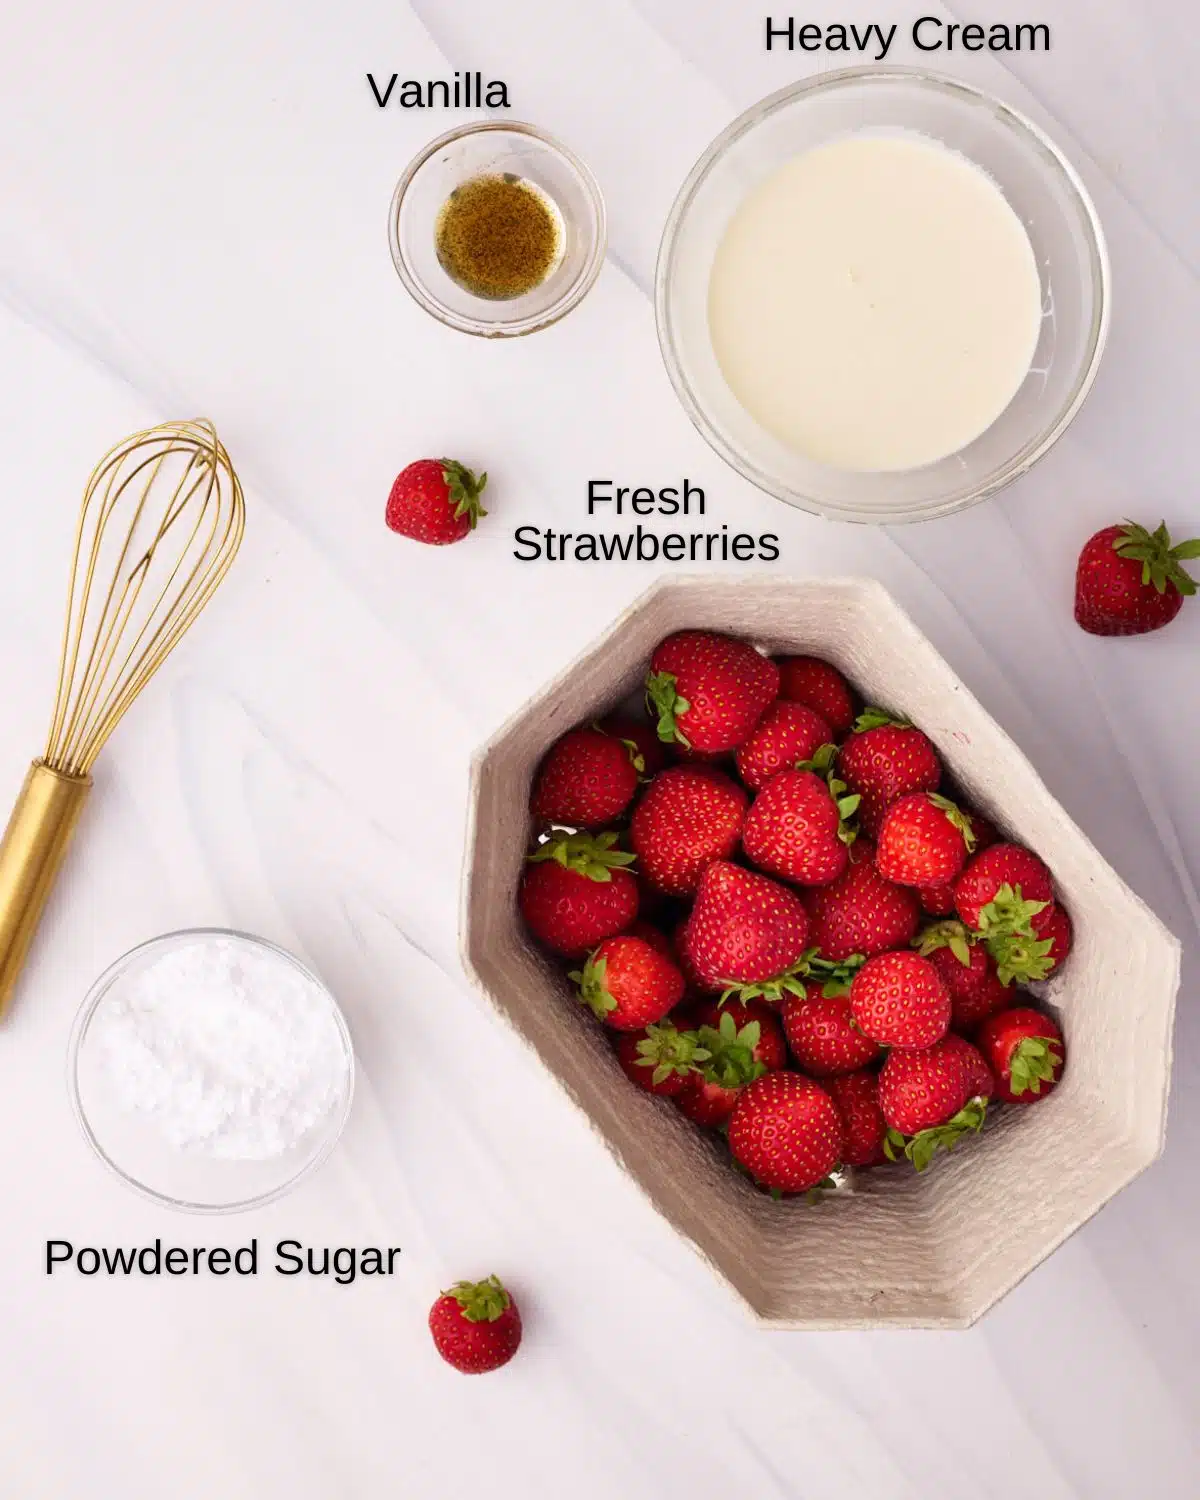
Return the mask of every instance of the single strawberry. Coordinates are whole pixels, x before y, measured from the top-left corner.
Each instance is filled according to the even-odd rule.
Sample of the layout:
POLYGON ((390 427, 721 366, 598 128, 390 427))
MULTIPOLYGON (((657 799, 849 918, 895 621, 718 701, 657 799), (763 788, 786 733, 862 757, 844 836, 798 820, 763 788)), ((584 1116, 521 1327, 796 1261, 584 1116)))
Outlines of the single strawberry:
POLYGON ((937 886, 921 886, 917 888, 917 894, 922 908, 927 914, 937 917, 949 917, 955 913, 954 887, 953 883, 937 886))
POLYGON ((996 1078, 979 1048, 955 1033, 951 1033, 943 1040, 947 1053, 959 1056, 964 1065, 970 1098, 987 1102, 996 1095, 996 1078))
POLYGON ((935 924, 920 934, 913 944, 931 962, 950 995, 951 1005, 951 1026, 957 1031, 967 1031, 987 1016, 1009 1004, 1012 994, 998 975, 995 961, 985 947, 976 942, 973 935, 959 922, 950 920, 935 924))
POLYGON ((810 760, 821 746, 831 741, 831 728, 820 715, 803 705, 780 699, 769 707, 750 736, 736 752, 736 765, 742 781, 753 791, 758 791, 778 772, 810 760))
POLYGON ((684 976, 674 963, 640 938, 620 935, 603 940, 588 958, 581 971, 574 971, 568 977, 579 986, 581 999, 602 1022, 616 1030, 636 1031, 663 1019, 683 998, 685 987, 684 976))
POLYGON ((712 632, 685 630, 668 637, 654 651, 646 686, 648 708, 657 719, 659 738, 705 754, 735 749, 747 739, 768 706, 778 696, 779 674, 776 665, 746 642, 712 632))
POLYGON ((411 463, 396 477, 390 492, 386 509, 386 525, 394 532, 427 544, 444 545, 462 540, 487 513, 478 501, 487 483, 486 473, 478 477, 456 460, 432 459, 411 463))
POLYGON ((1070 953, 1073 943, 1073 930, 1069 915, 1059 902, 1052 902, 1049 906, 1031 918, 1031 924, 1036 939, 1050 941, 1051 947, 1046 957, 1050 960, 1049 973, 1060 967, 1070 953))
POLYGON ((707 1126, 721 1125, 730 1117, 742 1089, 767 1071, 766 1064, 755 1055, 761 1046, 763 1027, 760 1019, 753 1019, 739 1026, 732 1011, 720 1015, 716 1025, 701 1025, 696 1032, 699 1043, 708 1054, 697 1075, 689 1079, 676 1101, 682 1112, 696 1123, 707 1126))
POLYGON ((581 958, 599 942, 626 929, 638 914, 639 895, 637 879, 624 867, 635 857, 616 848, 617 835, 611 832, 598 835, 576 834, 546 840, 530 857, 519 888, 518 901, 522 916, 534 937, 547 949, 568 958, 581 958))
POLYGON ((808 885, 822 885, 836 880, 847 867, 849 844, 854 841, 854 831, 847 821, 858 806, 855 798, 840 795, 845 790, 840 782, 828 783, 816 770, 800 769, 779 771, 754 798, 742 829, 742 847, 751 863, 770 874, 808 885))
POLYGON ((850 1002, 853 1019, 864 1035, 883 1045, 904 1049, 926 1049, 941 1039, 948 1029, 951 1015, 950 997, 936 970, 929 960, 910 950, 880 954, 868 959, 852 980, 850 991, 850 1002))
POLYGON ((682 1113, 696 1124, 704 1127, 715 1128, 724 1124, 732 1114, 740 1089, 725 1087, 706 1078, 702 1074, 688 1080, 683 1089, 676 1097, 675 1102, 682 1113))
POLYGON ((978 853, 1002 840, 998 829, 991 821, 975 810, 964 809, 963 813, 969 823, 974 840, 974 852, 978 853))
POLYGON ((889 805, 883 816, 876 854, 877 869, 884 878, 898 884, 929 887, 954 881, 974 847, 974 837, 970 823, 953 802, 935 793, 922 792, 905 795, 889 805))
POLYGON ((624 742, 628 749, 635 768, 642 779, 649 780, 667 766, 666 746, 659 739, 653 725, 646 719, 618 712, 607 716, 597 725, 603 732, 624 742))
POLYGON ((861 1070, 826 1079, 823 1085, 841 1115, 845 1132, 842 1160, 844 1165, 865 1168, 885 1161, 884 1144, 887 1127, 879 1106, 879 1077, 874 1071, 861 1070))
POLYGON ((841 1115, 829 1094, 818 1084, 796 1073, 781 1071, 762 1076, 742 1089, 729 1122, 728 1141, 733 1156, 761 1186, 779 1192, 804 1192, 822 1183, 841 1159, 845 1141, 845 1130, 841 1115))
POLYGON ((992 937, 1011 933, 1032 936, 1031 919, 1054 899, 1052 876, 1043 862, 1029 850, 1011 843, 999 843, 975 855, 969 860, 955 884, 955 902, 958 915, 968 928, 992 937))
POLYGON ((759 1027, 758 1040, 751 1044, 752 1058, 770 1072, 787 1066, 787 1050, 783 1030, 775 1012, 761 1000, 747 1000, 731 999, 723 1003, 712 1001, 702 1004, 689 1014, 689 1023, 703 1035, 704 1028, 727 1029, 731 1023, 739 1036, 753 1023, 759 1027))
POLYGON ((1182 565, 1183 561, 1200 557, 1200 540, 1190 540, 1173 546, 1164 522, 1154 531, 1129 521, 1097 531, 1084 545, 1077 566, 1075 592, 1075 620, 1086 632, 1104 636, 1136 635, 1160 629, 1172 621, 1181 609, 1184 597, 1196 594, 1196 582, 1182 565))
POLYGON ((640 938, 656 951, 674 962, 678 965, 674 943, 669 935, 650 922, 639 918, 624 930, 625 935, 640 938))
POLYGON ((853 1019, 849 999, 845 996, 825 996, 815 984, 805 996, 789 995, 784 1000, 781 1014, 788 1045, 797 1064, 805 1072, 816 1078, 826 1078, 855 1072, 875 1060, 881 1052, 879 1044, 868 1038, 859 1030, 853 1019))
POLYGON ((542 822, 578 828, 600 828, 617 820, 633 800, 639 785, 638 771, 626 743, 595 727, 581 727, 572 730, 558 740, 545 757, 534 780, 530 803, 531 814, 542 822))
POLYGON ((999 931, 987 938, 987 947, 996 960, 1000 980, 1005 984, 1025 984, 1043 980, 1060 964, 1070 950, 1072 935, 1070 920, 1065 910, 1055 901, 1032 913, 1029 918, 1030 933, 999 931))
POLYGON ((808 922, 803 905, 796 893, 764 876, 724 861, 717 861, 707 866, 701 877, 694 906, 686 928, 684 941, 689 964, 703 985, 724 988, 742 985, 755 985, 787 973, 805 953, 808 922))
POLYGON ((489 1372, 506 1364, 516 1352, 521 1340, 522 1329, 519 1310, 511 1295, 494 1275, 484 1281, 473 1283, 461 1280, 439 1297, 430 1311, 429 1325, 435 1346, 443 1359, 459 1371, 469 1374, 489 1372))
POLYGON ((887 882, 876 868, 874 846, 860 838, 849 847, 847 869, 833 882, 806 892, 803 898, 810 918, 809 939, 823 958, 837 962, 858 953, 866 957, 908 944, 916 933, 920 918, 920 904, 912 889, 887 882))
POLYGON ((1006 1102, 1029 1103, 1046 1097, 1058 1083, 1064 1065, 1065 1049, 1061 1029, 1049 1016, 1029 1007, 1015 1007, 992 1015, 983 1022, 977 1034, 977 1045, 995 1075, 996 1097, 1006 1102))
POLYGON ((978 1132, 986 1118, 987 1100, 972 1096, 971 1088, 979 1073, 964 1051, 970 1044, 950 1035, 934 1046, 916 1051, 892 1051, 879 1074, 879 1102, 888 1130, 884 1145, 885 1154, 894 1161, 902 1153, 922 1172, 940 1149, 950 1151, 965 1134, 978 1132))
POLYGON ((683 1091, 691 1078, 698 1076, 700 1067, 710 1056, 693 1030, 680 1030, 668 1020, 637 1031, 621 1033, 616 1040, 616 1055, 621 1068, 636 1085, 660 1097, 675 1097, 683 1091))
POLYGON ((789 656, 776 659, 780 674, 780 697, 804 705, 819 714, 828 724, 833 734, 839 737, 849 732, 854 722, 856 712, 853 695, 845 679, 837 669, 824 660, 808 656, 789 656))
POLYGON ((630 843, 639 859, 643 877, 651 887, 670 895, 687 895, 695 892, 704 868, 714 860, 727 858, 736 849, 749 801, 744 790, 721 772, 702 766, 679 766, 670 768, 654 778, 635 807, 630 826, 630 843))
POLYGON ((850 791, 860 796, 859 817, 863 833, 877 841, 885 812, 890 804, 903 796, 916 792, 937 790, 941 782, 942 767, 932 744, 921 731, 905 721, 895 719, 880 708, 867 708, 857 719, 854 731, 842 746, 838 756, 838 772, 850 791))

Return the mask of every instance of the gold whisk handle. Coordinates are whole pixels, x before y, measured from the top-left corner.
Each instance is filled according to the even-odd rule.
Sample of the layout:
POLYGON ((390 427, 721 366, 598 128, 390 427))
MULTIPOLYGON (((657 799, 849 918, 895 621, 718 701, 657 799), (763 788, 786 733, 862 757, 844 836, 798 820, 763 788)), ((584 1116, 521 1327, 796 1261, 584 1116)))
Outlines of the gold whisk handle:
POLYGON ((75 777, 58 772, 39 760, 29 770, 0 845, 0 1015, 6 1008, 19 978, 45 906, 92 785, 91 777, 75 777))

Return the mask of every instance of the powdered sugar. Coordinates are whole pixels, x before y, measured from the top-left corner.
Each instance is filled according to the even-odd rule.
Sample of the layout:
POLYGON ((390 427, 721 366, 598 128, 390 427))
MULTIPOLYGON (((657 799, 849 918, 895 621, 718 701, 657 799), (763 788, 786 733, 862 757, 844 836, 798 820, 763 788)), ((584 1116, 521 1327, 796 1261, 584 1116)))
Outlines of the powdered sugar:
POLYGON ((179 1150, 226 1160, 263 1160, 279 1156, 298 1144, 329 1112, 344 1090, 349 1061, 334 1010, 324 990, 300 968, 276 951, 234 934, 196 934, 179 946, 150 952, 100 1005, 92 1023, 99 1064, 116 1101, 127 1111, 147 1115, 166 1140, 179 1150))

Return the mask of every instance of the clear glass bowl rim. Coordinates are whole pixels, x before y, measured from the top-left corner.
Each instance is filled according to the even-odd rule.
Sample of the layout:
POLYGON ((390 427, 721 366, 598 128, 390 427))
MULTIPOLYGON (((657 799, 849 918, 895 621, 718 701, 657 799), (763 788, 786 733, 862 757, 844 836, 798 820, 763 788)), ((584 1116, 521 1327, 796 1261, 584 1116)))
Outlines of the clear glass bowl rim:
POLYGON ((890 525, 934 519, 964 510, 1000 491, 1029 470, 1052 448, 1077 414, 1092 387, 1106 343, 1111 317, 1111 267, 1102 226, 1095 205, 1079 174, 1052 139, 1032 120, 994 95, 951 76, 933 71, 890 65, 845 68, 790 84, 764 97, 734 119, 705 149, 682 184, 668 215, 661 238, 655 277, 655 313, 660 351, 671 383, 691 422, 708 444, 738 473, 772 496, 822 518, 865 524, 890 525), (781 484, 730 445, 712 426, 684 375, 672 337, 667 310, 669 274, 680 229, 697 189, 731 144, 776 111, 804 97, 874 80, 907 83, 988 106, 1018 135, 1025 134, 1042 150, 1067 184, 1083 209, 1096 303, 1087 352, 1067 401, 1033 446, 1016 455, 990 479, 966 494, 888 514, 832 506, 781 484))
POLYGON ((319 1169, 332 1153, 343 1132, 351 1110, 355 1090, 356 1068, 351 1034, 339 1004, 323 980, 291 952, 265 938, 236 929, 217 927, 200 927, 175 930, 143 941, 112 962, 92 984, 77 1012, 69 1038, 67 1058, 67 1085, 74 1115, 85 1140, 105 1167, 141 1197, 163 1206, 197 1215, 217 1216, 254 1210, 280 1199, 319 1169), (136 958, 151 949, 197 938, 232 938, 255 945, 285 960, 319 987, 329 1002, 347 1060, 347 1082, 343 1101, 330 1118, 328 1130, 318 1151, 292 1176, 268 1192, 226 1204, 199 1204, 158 1192, 127 1173, 101 1146, 89 1124, 80 1096, 78 1076, 79 1051, 95 1011, 113 983, 136 958))
POLYGON ((533 124, 522 121, 486 120, 465 123, 440 135, 428 143, 410 162, 395 187, 389 210, 388 238, 392 260, 400 280, 418 305, 444 325, 475 336, 491 338, 520 337, 553 325, 575 308, 594 285, 607 255, 607 215, 605 201, 599 183, 587 165, 559 140, 533 124), (578 176, 596 213, 596 234, 586 264, 579 276, 560 299, 536 315, 508 324, 469 318, 455 312, 433 296, 410 268, 398 233, 402 202, 415 177, 434 154, 453 141, 489 131, 529 136, 564 159, 578 176))

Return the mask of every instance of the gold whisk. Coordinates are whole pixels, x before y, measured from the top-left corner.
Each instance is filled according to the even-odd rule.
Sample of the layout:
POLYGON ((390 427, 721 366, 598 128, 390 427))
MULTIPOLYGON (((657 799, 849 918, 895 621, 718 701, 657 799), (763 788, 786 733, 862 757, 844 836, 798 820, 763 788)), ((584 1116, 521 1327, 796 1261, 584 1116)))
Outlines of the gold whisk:
POLYGON ((112 731, 210 599, 235 558, 244 531, 244 497, 228 455, 209 421, 171 422, 134 435, 113 448, 95 468, 86 486, 78 522, 54 712, 45 752, 30 769, 0 846, 0 1013, 10 999, 92 783, 91 769, 112 731))

